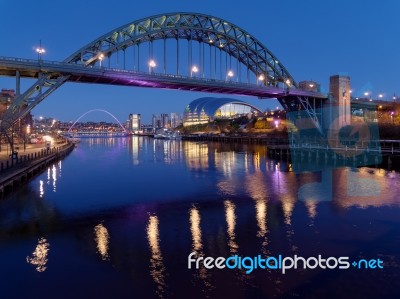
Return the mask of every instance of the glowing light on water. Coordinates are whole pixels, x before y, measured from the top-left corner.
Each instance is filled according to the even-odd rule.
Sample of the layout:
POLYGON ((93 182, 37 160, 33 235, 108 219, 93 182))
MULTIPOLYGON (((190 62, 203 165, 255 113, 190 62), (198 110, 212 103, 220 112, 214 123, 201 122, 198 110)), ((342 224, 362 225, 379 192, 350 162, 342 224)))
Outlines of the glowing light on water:
POLYGON ((190 211, 190 225, 191 223, 190 229, 192 234, 193 248, 194 251, 198 251, 202 250, 203 245, 202 244, 202 234, 200 224, 201 217, 200 216, 198 209, 194 207, 190 211))
POLYGON ((107 229, 103 224, 99 224, 94 228, 95 234, 95 240, 97 244, 97 248, 98 252, 102 257, 103 260, 108 260, 109 240, 109 234, 107 229))
POLYGON ((53 165, 52 169, 52 173, 53 187, 53 191, 56 192, 56 188, 57 174, 57 170, 55 165, 53 165))
POLYGON ((43 182, 44 181, 40 180, 39 192, 40 198, 42 198, 44 194, 44 191, 43 182))
POLYGON ((227 226, 227 232, 229 239, 229 240, 228 244, 230 248, 231 254, 235 254, 237 252, 238 246, 235 241, 235 232, 236 220, 235 209, 236 207, 234 203, 228 200, 227 200, 225 201, 224 202, 225 210, 225 214, 227 226))
POLYGON ((27 256, 29 257, 26 258, 27 262, 31 264, 36 266, 36 271, 40 272, 44 272, 47 268, 46 265, 48 261, 48 257, 47 259, 49 249, 49 245, 50 245, 45 238, 42 238, 38 240, 38 244, 35 249, 36 250, 32 253, 32 257, 27 256))
POLYGON ((166 286, 165 279, 165 268, 163 262, 163 258, 161 252, 159 241, 159 221, 157 216, 151 215, 149 219, 146 231, 147 231, 147 237, 151 253, 150 264, 150 269, 151 269, 150 273, 154 281, 158 287, 157 294, 162 298, 165 291, 166 286))

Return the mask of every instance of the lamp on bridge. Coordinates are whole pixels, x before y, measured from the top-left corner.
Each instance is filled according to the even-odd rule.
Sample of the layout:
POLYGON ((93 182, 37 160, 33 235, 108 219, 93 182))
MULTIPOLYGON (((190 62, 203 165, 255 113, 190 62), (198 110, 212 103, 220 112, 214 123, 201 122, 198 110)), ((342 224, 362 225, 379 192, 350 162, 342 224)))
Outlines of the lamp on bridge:
POLYGON ((104 54, 102 53, 100 54, 98 60, 99 58, 100 68, 102 66, 102 62, 104 58, 104 54))
POLYGON ((286 79, 285 81, 286 87, 287 85, 287 90, 286 91, 288 95, 289 93, 289 91, 292 83, 290 79, 286 79))
POLYGON ((227 76, 231 82, 233 75, 234 77, 234 72, 231 70, 229 70, 227 74, 227 76))
POLYGON ((265 79, 265 76, 262 74, 260 74, 257 79, 260 83, 261 81, 261 85, 265 79))
POLYGON ((40 39, 39 45, 40 46, 36 48, 36 52, 38 53, 38 60, 40 63, 41 59, 42 54, 44 54, 46 52, 44 48, 43 48, 41 44, 41 40, 40 39))
POLYGON ((370 96, 369 101, 372 101, 371 94, 370 92, 364 92, 364 96, 366 97, 370 96))
POLYGON ((199 70, 197 66, 195 65, 191 68, 191 72, 190 76, 192 77, 194 72, 195 75, 199 70))
POLYGON ((149 64, 149 73, 153 73, 153 69, 157 66, 155 61, 154 60, 150 60, 148 66, 149 64))

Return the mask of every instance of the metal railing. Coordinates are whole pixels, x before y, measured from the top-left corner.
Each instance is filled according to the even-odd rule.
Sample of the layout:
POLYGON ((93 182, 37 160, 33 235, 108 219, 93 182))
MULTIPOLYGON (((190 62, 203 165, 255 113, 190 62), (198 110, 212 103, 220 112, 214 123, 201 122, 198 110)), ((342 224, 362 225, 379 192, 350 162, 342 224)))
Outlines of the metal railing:
POLYGON ((265 91, 267 89, 271 91, 271 93, 282 94, 286 93, 288 90, 298 92, 302 94, 313 95, 317 97, 328 97, 325 94, 300 90, 292 88, 290 89, 280 87, 260 85, 252 83, 241 82, 236 80, 226 80, 206 78, 199 76, 189 76, 174 74, 167 74, 150 71, 151 72, 130 70, 113 68, 109 68, 102 66, 85 66, 77 64, 57 61, 41 60, 30 59, 11 57, 0 56, 0 60, 34 65, 40 68, 50 65, 61 66, 67 68, 72 68, 76 70, 92 70, 106 72, 114 72, 149 77, 170 78, 177 79, 190 80, 193 82, 201 82, 221 84, 231 86, 249 88, 261 91, 265 91))

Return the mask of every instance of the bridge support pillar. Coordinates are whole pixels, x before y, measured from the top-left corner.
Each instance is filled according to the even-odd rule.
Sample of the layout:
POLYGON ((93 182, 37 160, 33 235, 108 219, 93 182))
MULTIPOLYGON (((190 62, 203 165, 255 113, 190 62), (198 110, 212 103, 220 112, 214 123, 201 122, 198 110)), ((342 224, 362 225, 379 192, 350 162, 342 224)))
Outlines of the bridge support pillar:
POLYGON ((20 73, 17 69, 16 74, 16 96, 19 96, 20 94, 20 73))
POLYGON ((335 135, 341 128, 351 124, 350 96, 350 77, 340 75, 330 76, 330 92, 331 96, 330 100, 325 107, 324 111, 329 113, 324 118, 324 128, 328 130, 328 134, 335 135))

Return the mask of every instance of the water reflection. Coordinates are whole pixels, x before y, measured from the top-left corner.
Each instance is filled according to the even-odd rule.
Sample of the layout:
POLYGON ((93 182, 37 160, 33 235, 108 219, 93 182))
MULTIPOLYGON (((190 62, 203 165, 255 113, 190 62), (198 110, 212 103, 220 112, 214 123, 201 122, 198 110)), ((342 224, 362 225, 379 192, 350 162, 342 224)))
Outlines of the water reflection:
POLYGON ((32 254, 32 257, 27 256, 29 257, 26 258, 27 262, 35 266, 37 267, 35 268, 37 272, 43 272, 47 269, 46 265, 48 261, 48 253, 50 244, 48 243, 46 239, 42 237, 38 240, 38 244, 32 254))
POLYGON ((53 163, 52 169, 52 173, 53 187, 53 191, 56 192, 56 188, 57 174, 57 170, 55 165, 53 163))
POLYGON ((131 142, 129 144, 130 148, 129 146, 130 154, 132 159, 132 163, 137 166, 140 162, 140 158, 139 153, 140 155, 140 149, 141 143, 143 139, 136 136, 132 136, 131 138, 131 142))
POLYGON ((236 254, 238 250, 238 246, 235 239, 236 238, 235 234, 236 218, 235 210, 236 206, 233 202, 229 200, 225 200, 224 203, 225 213, 225 217, 227 225, 228 243, 229 248, 230 252, 232 255, 236 254))
POLYGON ((104 145, 108 147, 115 147, 113 146, 125 147, 127 140, 127 138, 117 137, 93 137, 89 138, 81 137, 84 138, 86 140, 89 145, 90 148, 93 148, 99 145, 104 145))
POLYGON ((222 170, 222 172, 226 178, 231 178, 233 173, 233 170, 238 166, 236 165, 235 164, 236 156, 234 152, 230 151, 231 152, 223 152, 216 155, 215 160, 215 167, 222 170))
MULTIPOLYGON (((199 211, 196 207, 192 207, 189 213, 190 229, 192 237, 192 251, 196 253, 196 257, 200 257, 204 256, 203 250, 202 235, 201 227, 200 225, 201 221, 201 217, 199 211)), ((195 273, 195 277, 201 281, 206 286, 206 290, 211 290, 213 287, 211 283, 210 276, 206 268, 202 265, 195 273)))
POLYGON ((107 229, 104 225, 100 223, 101 224, 96 225, 94 229, 95 235, 95 240, 97 245, 97 249, 101 256, 103 260, 108 260, 109 258, 108 252, 109 248, 109 234, 107 229))
POLYGON ((193 246, 193 251, 197 252, 197 256, 198 256, 202 254, 201 250, 203 249, 202 240, 202 235, 200 225, 200 220, 201 220, 199 212, 197 208, 193 207, 190 211, 190 228, 192 236, 193 246))
POLYGON ((209 147, 207 143, 202 143, 186 142, 184 143, 183 144, 183 149, 187 167, 188 165, 189 169, 196 170, 205 170, 209 168, 209 157, 211 153, 209 151, 209 147))
POLYGON ((317 215, 317 209, 318 201, 312 200, 306 200, 305 203, 307 209, 308 215, 311 219, 314 219, 317 215))
POLYGON ((39 183, 39 197, 42 198, 43 198, 44 193, 43 180, 40 180, 39 183))
POLYGON ((166 290, 165 273, 165 269, 161 252, 159 241, 159 222, 158 217, 154 215, 150 215, 146 230, 147 232, 147 238, 151 253, 150 264, 150 273, 153 279, 157 286, 156 291, 159 297, 163 297, 166 290))
POLYGON ((266 217, 267 213, 267 206, 268 190, 265 178, 258 167, 255 174, 250 174, 250 173, 246 175, 245 186, 246 190, 250 197, 254 199, 256 203, 256 213, 257 225, 259 229, 257 233, 257 237, 263 237, 266 235, 267 231, 266 217))
MULTIPOLYGON (((21 251, 21 239, 49 231, 63 241, 64 247, 52 243, 52 252, 57 248, 54 265, 54 273, 63 271, 64 267, 60 252, 68 247, 79 248, 83 238, 75 238, 77 227, 89 231, 92 248, 96 244, 97 259, 85 259, 85 254, 75 250, 67 250, 76 256, 77 267, 88 271, 70 279, 85 279, 94 284, 101 278, 107 277, 112 285, 118 285, 127 290, 120 298, 130 295, 143 298, 174 296, 177 286, 183 285, 188 289, 178 291, 182 298, 202 292, 203 297, 224 294, 227 289, 232 290, 228 297, 261 297, 259 290, 273 297, 284 298, 291 294, 298 297, 311 285, 319 289, 325 287, 333 289, 325 281, 336 273, 323 271, 321 280, 311 283, 312 274, 321 275, 316 271, 293 271, 288 280, 272 271, 258 269, 249 275, 243 273, 243 269, 234 271, 208 269, 201 265, 199 269, 187 270, 187 256, 192 250, 198 257, 238 255, 242 256, 290 254, 294 252, 304 256, 329 253, 333 256, 346 255, 375 257, 378 251, 387 261, 385 265, 396 265, 390 258, 396 256, 398 228, 396 214, 399 204, 399 173, 367 168, 354 169, 348 168, 328 169, 330 177, 324 172, 294 173, 290 164, 268 159, 262 147, 238 145, 166 141, 132 137, 124 148, 113 148, 118 159, 111 161, 104 172, 98 175, 99 157, 108 157, 110 142, 86 144, 84 140, 64 163, 61 176, 61 163, 53 165, 15 196, 6 198, 0 202, 0 231, 7 244, 0 249, 0 256, 6 256, 10 249, 20 252, 30 253, 34 247, 21 251), (332 190, 330 201, 324 202, 311 195, 316 192, 327 193, 332 190), (86 160, 77 158, 89 152, 91 158, 86 160), (132 292, 131 277, 139 287, 132 292), (135 217, 126 217, 128 209, 135 217), (109 240, 112 226, 112 248, 109 240), (150 215, 145 213, 150 210, 158 213, 150 215), (307 187, 311 193, 301 192, 307 187), (78 171, 83 162, 88 163, 78 171), (120 183, 119 188, 109 188, 120 183), (108 261, 105 265, 98 267, 104 261, 108 261), (104 198, 104 203, 97 205, 104 198)), ((42 237, 32 254, 25 259, 37 270, 27 272, 44 272, 48 266, 49 243, 42 237)), ((8 278, 9 268, 3 270, 2 278, 8 278)), ((23 273, 23 279, 28 280, 33 277, 23 273)), ((373 270, 368 275, 376 279, 373 270)), ((343 274, 347 280, 350 270, 343 274)))
POLYGON ((260 237, 265 237, 265 236, 267 232, 267 222, 266 224, 267 207, 266 200, 263 200, 261 199, 256 201, 256 214, 257 224, 259 229, 257 233, 257 236, 260 237))

